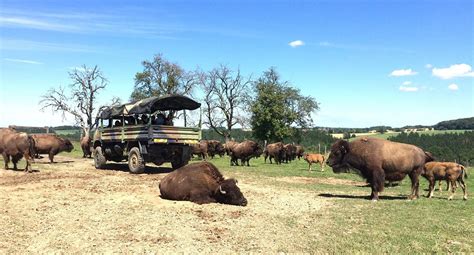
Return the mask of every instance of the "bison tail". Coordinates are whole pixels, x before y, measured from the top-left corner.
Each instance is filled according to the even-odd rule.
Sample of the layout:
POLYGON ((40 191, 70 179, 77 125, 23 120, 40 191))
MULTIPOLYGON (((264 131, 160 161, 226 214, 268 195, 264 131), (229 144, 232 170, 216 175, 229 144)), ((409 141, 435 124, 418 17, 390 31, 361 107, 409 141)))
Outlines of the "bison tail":
POLYGON ((468 177, 467 172, 465 167, 461 165, 462 172, 462 176, 467 179, 468 177))

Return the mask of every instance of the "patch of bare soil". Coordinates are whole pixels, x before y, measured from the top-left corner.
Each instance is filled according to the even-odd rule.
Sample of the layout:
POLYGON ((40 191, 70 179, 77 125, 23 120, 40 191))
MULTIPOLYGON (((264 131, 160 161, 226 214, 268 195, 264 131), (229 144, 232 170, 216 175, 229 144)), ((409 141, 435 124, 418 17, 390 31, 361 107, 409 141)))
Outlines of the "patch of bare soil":
MULTIPOLYGON (((132 175, 125 171, 109 170, 95 170, 92 159, 73 159, 56 155, 56 164, 45 164, 43 159, 33 166, 40 171, 31 174, 9 170, 0 170, 0 254, 19 253, 177 253, 222 253, 249 252, 264 253, 287 252, 311 252, 310 241, 317 240, 323 223, 316 221, 319 214, 331 206, 331 202, 320 197, 316 193, 296 189, 292 190, 263 184, 257 179, 245 178, 240 180, 239 185, 249 202, 248 206, 242 207, 218 204, 198 205, 193 203, 164 200, 159 197, 158 183, 166 175, 167 169, 159 169, 150 174, 132 175)), ((281 178, 286 182, 310 182, 302 178, 281 178)))

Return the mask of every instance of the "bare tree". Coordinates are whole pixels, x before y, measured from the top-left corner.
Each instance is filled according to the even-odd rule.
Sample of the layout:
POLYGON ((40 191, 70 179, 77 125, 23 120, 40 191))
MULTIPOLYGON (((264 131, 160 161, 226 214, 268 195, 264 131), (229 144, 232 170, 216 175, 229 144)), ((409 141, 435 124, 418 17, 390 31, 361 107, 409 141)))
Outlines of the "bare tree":
POLYGON ((80 125, 86 135, 91 130, 94 123, 93 120, 97 113, 95 110, 97 97, 100 91, 106 87, 108 82, 98 67, 89 68, 84 65, 80 68, 76 68, 68 74, 72 81, 67 92, 64 87, 54 88, 49 89, 48 92, 41 97, 40 105, 42 110, 49 108, 55 112, 61 112, 64 119, 67 113, 68 114, 73 116, 77 125, 80 125))
POLYGON ((203 111, 205 116, 203 123, 207 125, 227 140, 231 137, 231 130, 236 126, 244 127, 248 121, 245 115, 245 108, 248 104, 248 100, 251 89, 250 88, 252 81, 250 76, 246 77, 242 76, 239 68, 235 73, 226 66, 222 65, 221 66, 201 75, 200 83, 204 93, 204 104, 203 111))

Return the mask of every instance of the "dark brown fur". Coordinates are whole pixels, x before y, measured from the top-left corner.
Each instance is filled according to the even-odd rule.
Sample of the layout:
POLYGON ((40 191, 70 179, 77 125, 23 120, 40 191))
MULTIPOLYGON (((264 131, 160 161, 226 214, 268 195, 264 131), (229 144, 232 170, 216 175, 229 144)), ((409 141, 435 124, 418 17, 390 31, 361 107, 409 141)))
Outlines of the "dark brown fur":
POLYGON ((463 199, 467 201, 467 188, 463 178, 467 178, 467 174, 466 170, 464 166, 456 163, 450 162, 429 162, 424 165, 422 176, 426 178, 429 182, 429 192, 427 197, 431 198, 433 196, 433 192, 436 180, 446 180, 450 185, 447 186, 451 188, 451 194, 448 199, 449 201, 453 198, 456 188, 456 183, 457 181, 463 190, 464 194, 463 199))
POLYGON ((23 156, 27 162, 26 166, 25 171, 31 172, 31 162, 35 162, 34 161, 33 157, 35 153, 35 142, 33 138, 25 133, 21 132, 17 132, 12 129, 0 129, 0 152, 3 157, 5 165, 5 169, 8 169, 8 165, 11 157, 14 165, 14 169, 17 169, 17 163, 23 156))
POLYGON ((187 165, 172 172, 163 178, 160 183, 159 186, 161 197, 165 199, 190 201, 198 204, 215 203, 219 203, 246 206, 247 202, 237 185, 237 181, 233 179, 225 179, 216 167, 216 166, 208 162, 200 162, 187 165))
POLYGON ((331 153, 327 161, 328 165, 332 167, 334 172, 339 173, 350 168, 358 170, 363 177, 366 178, 372 188, 371 199, 378 200, 379 192, 383 191, 385 180, 390 181, 400 181, 408 174, 412 182, 412 190, 409 199, 416 199, 419 195, 419 176, 423 170, 424 163, 434 160, 430 154, 413 145, 398 143, 376 138, 364 138, 349 142, 343 140, 339 140, 334 143, 331 148, 331 153))
POLYGON ((48 154, 51 163, 55 162, 54 161, 54 156, 59 153, 64 151, 71 152, 74 148, 72 144, 68 139, 64 139, 57 136, 53 134, 33 134, 32 136, 35 141, 35 148, 37 154, 48 154))
POLYGON ((296 146, 292 144, 286 144, 285 146, 284 144, 285 152, 285 157, 284 159, 287 164, 296 158, 296 146))
POLYGON ((245 165, 245 162, 249 167, 249 160, 254 157, 259 157, 262 153, 262 149, 259 144, 255 142, 250 140, 247 140, 235 145, 231 150, 231 160, 230 162, 231 166, 234 165, 238 165, 238 159, 242 160, 241 161, 241 165, 245 165))
POLYGON ((272 158, 275 160, 276 164, 281 164, 281 163, 284 158, 286 154, 284 147, 284 145, 282 142, 278 142, 276 143, 268 144, 265 149, 263 153, 264 155, 264 162, 266 163, 267 157, 272 165, 272 158))
POLYGON ((298 157, 299 161, 304 155, 305 150, 303 146, 299 145, 297 145, 296 148, 296 156, 298 157))

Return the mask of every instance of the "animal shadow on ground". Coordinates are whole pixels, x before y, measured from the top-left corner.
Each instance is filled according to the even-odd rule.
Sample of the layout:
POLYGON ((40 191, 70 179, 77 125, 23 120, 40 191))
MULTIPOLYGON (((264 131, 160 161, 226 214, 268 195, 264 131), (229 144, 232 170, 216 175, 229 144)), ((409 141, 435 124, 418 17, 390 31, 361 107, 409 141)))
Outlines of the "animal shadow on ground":
MULTIPOLYGON (((169 173, 173 171, 174 170, 170 167, 164 167, 152 166, 146 165, 145 171, 144 174, 158 174, 169 173)), ((129 172, 129 169, 128 164, 114 163, 110 163, 106 164, 103 170, 116 171, 129 172)))
MULTIPOLYGON (((20 168, 16 169, 10 168, 7 169, 1 168, 6 171, 8 170, 16 172, 24 172, 24 169, 20 168)), ((32 169, 31 172, 33 173, 40 172, 38 169, 32 169)))
POLYGON ((47 161, 43 162, 35 161, 34 164, 62 164, 69 163, 73 163, 76 161, 69 160, 65 160, 63 161, 56 161, 52 162, 52 163, 48 161, 46 162, 47 161))
MULTIPOLYGON (((321 193, 323 194, 319 194, 318 196, 330 198, 341 198, 354 199, 358 199, 371 200, 370 196, 354 195, 347 195, 337 194, 321 193)), ((405 196, 379 196, 379 199, 384 200, 407 200, 407 197, 405 196)))

